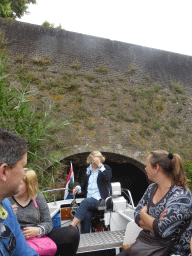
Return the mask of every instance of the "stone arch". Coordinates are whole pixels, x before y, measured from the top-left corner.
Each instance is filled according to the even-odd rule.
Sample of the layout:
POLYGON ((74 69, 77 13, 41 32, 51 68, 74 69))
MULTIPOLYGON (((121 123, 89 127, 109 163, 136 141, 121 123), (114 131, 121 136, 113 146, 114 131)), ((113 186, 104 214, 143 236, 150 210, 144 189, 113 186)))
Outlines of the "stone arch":
POLYGON ((111 182, 120 182, 122 187, 131 191, 135 205, 136 205, 144 193, 148 185, 148 181, 144 172, 145 165, 144 164, 143 158, 140 152, 134 152, 122 150, 123 149, 117 150, 108 150, 102 151, 104 150, 96 148, 89 150, 85 150, 85 147, 81 148, 81 150, 79 147, 72 151, 74 152, 69 152, 62 161, 68 166, 68 170, 69 172, 70 162, 74 163, 73 164, 75 179, 75 181, 81 183, 84 177, 86 170, 87 165, 86 162, 87 157, 91 151, 96 150, 101 151, 106 158, 105 163, 109 165, 112 169, 113 174, 111 182))
POLYGON ((147 154, 139 150, 134 149, 131 147, 122 147, 122 145, 121 144, 115 145, 110 144, 108 145, 98 147, 97 145, 95 146, 93 146, 88 144, 86 145, 75 145, 71 148, 68 148, 67 153, 66 151, 65 157, 67 157, 75 154, 79 154, 85 152, 91 152, 97 150, 101 152, 105 152, 117 154, 125 156, 131 159, 135 162, 135 165, 139 165, 141 167, 139 168, 144 168, 145 163, 147 154))

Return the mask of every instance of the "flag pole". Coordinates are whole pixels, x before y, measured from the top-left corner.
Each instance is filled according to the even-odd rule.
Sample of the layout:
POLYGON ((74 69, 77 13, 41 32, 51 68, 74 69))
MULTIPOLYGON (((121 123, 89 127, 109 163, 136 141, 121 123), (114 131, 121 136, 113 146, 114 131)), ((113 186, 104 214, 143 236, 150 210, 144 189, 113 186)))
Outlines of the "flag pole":
POLYGON ((75 182, 74 181, 74 174, 73 170, 72 161, 70 161, 71 164, 70 169, 67 180, 66 184, 66 188, 64 196, 64 200, 67 199, 68 199, 72 198, 70 194, 68 192, 68 187, 69 183, 75 182))

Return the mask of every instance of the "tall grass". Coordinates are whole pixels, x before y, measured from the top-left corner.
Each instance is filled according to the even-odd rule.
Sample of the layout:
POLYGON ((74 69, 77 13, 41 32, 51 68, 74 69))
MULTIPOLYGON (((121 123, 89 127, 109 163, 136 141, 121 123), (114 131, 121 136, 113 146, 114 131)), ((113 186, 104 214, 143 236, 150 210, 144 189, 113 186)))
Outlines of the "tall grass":
POLYGON ((10 85, 6 75, 4 73, 7 64, 4 58, 0 55, 0 126, 14 132, 24 138, 29 142, 28 161, 28 167, 33 168, 37 171, 38 177, 40 180, 40 185, 42 190, 49 187, 53 187, 55 183, 55 173, 58 178, 58 172, 61 167, 57 161, 57 169, 53 172, 46 172, 44 167, 48 167, 51 164, 53 164, 53 159, 46 152, 46 148, 48 144, 47 138, 51 136, 49 132, 57 127, 57 130, 65 128, 69 124, 68 120, 59 124, 55 119, 51 118, 50 119, 51 113, 50 113, 53 109, 53 104, 47 109, 42 105, 41 111, 37 111, 36 107, 31 104, 31 98, 33 98, 34 94, 33 92, 29 90, 29 85, 22 87, 17 88, 10 85))
POLYGON ((189 160, 188 160, 184 163, 184 167, 186 175, 188 179, 189 188, 192 190, 192 162, 189 160))

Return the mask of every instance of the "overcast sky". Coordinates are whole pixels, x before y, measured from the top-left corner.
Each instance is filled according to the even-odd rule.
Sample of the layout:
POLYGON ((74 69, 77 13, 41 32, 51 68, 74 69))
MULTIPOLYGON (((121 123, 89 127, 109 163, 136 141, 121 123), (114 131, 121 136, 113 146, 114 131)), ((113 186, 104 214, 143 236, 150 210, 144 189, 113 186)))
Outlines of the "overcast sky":
POLYGON ((46 20, 52 23, 56 26, 60 25, 66 30, 110 39, 130 43, 179 53, 192 56, 192 37, 191 33, 192 23, 192 0, 115 0, 38 0, 36 5, 29 4, 29 10, 30 14, 24 16, 20 19, 17 20, 40 25, 46 20))

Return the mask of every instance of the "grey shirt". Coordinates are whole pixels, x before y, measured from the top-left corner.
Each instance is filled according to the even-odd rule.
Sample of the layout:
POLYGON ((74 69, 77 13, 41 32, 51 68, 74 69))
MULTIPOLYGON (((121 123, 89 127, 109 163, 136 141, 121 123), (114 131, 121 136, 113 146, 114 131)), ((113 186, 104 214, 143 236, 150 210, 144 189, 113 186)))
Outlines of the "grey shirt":
POLYGON ((40 221, 39 218, 38 212, 35 206, 33 200, 30 201, 28 205, 24 207, 19 204, 14 197, 10 197, 8 198, 12 205, 16 203, 18 205, 17 214, 17 219, 19 223, 22 231, 24 227, 41 227, 43 230, 43 234, 45 235, 49 233, 52 229, 53 226, 48 207, 47 203, 43 195, 39 194, 38 194, 36 198, 36 201, 39 208, 40 216, 40 221))

